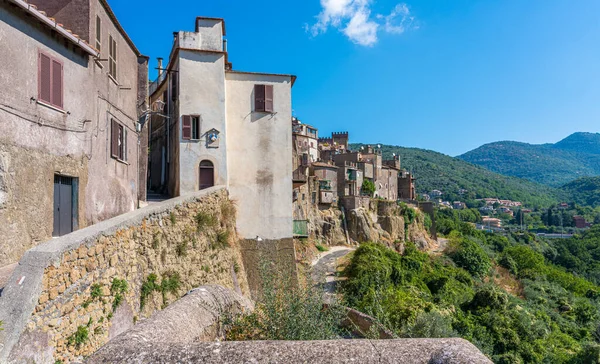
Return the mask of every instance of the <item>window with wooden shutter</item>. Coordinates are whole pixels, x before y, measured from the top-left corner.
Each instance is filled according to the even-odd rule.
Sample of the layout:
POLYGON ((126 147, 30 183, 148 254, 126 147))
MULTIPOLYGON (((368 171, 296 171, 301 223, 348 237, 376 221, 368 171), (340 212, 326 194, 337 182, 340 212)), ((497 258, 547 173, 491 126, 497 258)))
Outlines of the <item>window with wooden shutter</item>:
POLYGON ((63 64, 61 61, 39 51, 38 70, 38 100, 48 104, 63 109, 63 64))
POLYGON ((118 122, 117 122, 113 119, 111 119, 111 157, 115 158, 119 158, 119 132, 120 126, 118 122))
POLYGON ((254 89, 255 103, 255 111, 258 112, 264 112, 265 110, 265 85, 255 85, 254 89))
POLYGON ((255 112, 273 112, 274 108, 273 85, 255 85, 254 89, 255 95, 255 112))
POLYGON ((115 120, 111 118, 111 157, 123 161, 127 161, 128 158, 127 145, 128 130, 121 124, 115 120))
POLYGON ((265 88, 265 112, 273 112, 274 110, 273 97, 273 85, 266 85, 265 88))
POLYGON ((97 16, 96 21, 96 42, 95 46, 98 51, 101 51, 101 20, 99 16, 97 16))
POLYGON ((182 118, 182 139, 185 140, 190 140, 192 136, 192 127, 191 123, 193 118, 189 115, 184 115, 182 118))
POLYGON ((116 81, 117 77, 117 44, 115 39, 111 36, 109 36, 109 75, 113 77, 116 81))

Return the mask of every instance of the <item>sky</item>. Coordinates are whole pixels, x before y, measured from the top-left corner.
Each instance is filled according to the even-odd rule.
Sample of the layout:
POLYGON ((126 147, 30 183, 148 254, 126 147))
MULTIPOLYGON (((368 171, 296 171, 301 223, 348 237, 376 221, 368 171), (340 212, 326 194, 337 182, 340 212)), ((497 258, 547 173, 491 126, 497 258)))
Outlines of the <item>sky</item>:
POLYGON ((293 114, 301 120, 318 128, 322 137, 334 131, 349 131, 351 142, 378 143, 429 149, 456 156, 486 143, 503 140, 513 140, 537 144, 556 142, 576 131, 600 132, 600 0, 408 0, 401 2, 390 0, 266 0, 262 1, 220 0, 108 0, 121 23, 142 53, 151 57, 151 78, 156 76, 156 57, 168 58, 175 30, 193 31, 196 15, 225 18, 230 62, 236 70, 298 75, 293 91, 293 114))

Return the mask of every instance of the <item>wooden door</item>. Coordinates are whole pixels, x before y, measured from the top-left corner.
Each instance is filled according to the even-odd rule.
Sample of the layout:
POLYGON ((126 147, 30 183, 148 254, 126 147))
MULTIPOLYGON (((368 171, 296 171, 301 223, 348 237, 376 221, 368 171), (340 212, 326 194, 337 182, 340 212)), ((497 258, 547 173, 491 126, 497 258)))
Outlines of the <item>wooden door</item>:
POLYGON ((199 189, 202 190, 214 186, 214 166, 212 162, 205 160, 200 163, 199 189))

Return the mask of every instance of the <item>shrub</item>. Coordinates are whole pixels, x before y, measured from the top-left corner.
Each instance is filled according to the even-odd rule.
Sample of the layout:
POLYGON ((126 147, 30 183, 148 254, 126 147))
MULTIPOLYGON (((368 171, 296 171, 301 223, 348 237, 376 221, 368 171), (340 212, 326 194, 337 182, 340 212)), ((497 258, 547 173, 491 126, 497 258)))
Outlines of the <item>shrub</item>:
POLYGON ((505 249, 505 256, 510 257, 516 266, 516 269, 519 275, 523 277, 527 275, 527 271, 530 271, 529 275, 536 275, 543 274, 545 265, 543 256, 527 246, 516 246, 505 249))
POLYGON ((213 248, 220 250, 225 249, 230 246, 229 245, 229 238, 230 234, 228 230, 223 230, 219 232, 218 231, 215 242, 213 244, 213 248))
POLYGON ((316 249, 320 252, 325 252, 329 250, 326 246, 319 244, 315 244, 316 249))
POLYGON ((147 277, 146 281, 142 284, 141 288, 140 301, 140 309, 143 309, 146 303, 147 298, 155 291, 159 291, 161 286, 156 283, 158 278, 156 274, 152 273, 147 277))
POLYGON ((473 310, 482 309, 503 309, 507 307, 508 301, 508 297, 506 293, 499 288, 490 284, 488 284, 481 287, 476 291, 475 295, 469 305, 469 308, 473 310))
POLYGON ((373 181, 366 179, 364 179, 361 188, 361 194, 371 197, 373 197, 374 194, 376 190, 376 187, 373 181))
POLYGON ((122 280, 117 278, 114 278, 111 285, 111 293, 113 294, 114 298, 112 305, 112 310, 115 311, 121 304, 124 300, 124 295, 128 288, 128 284, 127 284, 126 280, 122 280))
POLYGON ((459 267, 463 268, 473 275, 481 277, 487 274, 491 267, 491 263, 490 259, 484 251, 478 244, 471 240, 466 238, 458 240, 457 246, 452 249, 453 251, 449 254, 451 258, 459 267))
POLYGON ((167 272, 163 274, 163 279, 160 286, 163 294, 169 293, 176 294, 181 285, 181 278, 179 272, 167 272))
POLYGON ((92 299, 96 299, 102 296, 102 289, 100 284, 94 284, 91 286, 91 290, 90 295, 92 299))
POLYGON ((249 315, 234 318, 226 335, 226 340, 326 340, 339 338, 346 332, 339 326, 345 315, 345 309, 334 301, 324 306, 320 285, 315 285, 309 279, 303 284, 297 285, 289 280, 277 277, 263 265, 260 271, 262 277, 263 287, 262 297, 258 300, 255 311, 249 315))
POLYGON ((404 337, 415 338, 443 338, 456 337, 457 335, 452 328, 452 321, 450 317, 443 315, 437 311, 433 311, 429 312, 423 312, 417 315, 415 321, 403 326, 402 333, 404 337))

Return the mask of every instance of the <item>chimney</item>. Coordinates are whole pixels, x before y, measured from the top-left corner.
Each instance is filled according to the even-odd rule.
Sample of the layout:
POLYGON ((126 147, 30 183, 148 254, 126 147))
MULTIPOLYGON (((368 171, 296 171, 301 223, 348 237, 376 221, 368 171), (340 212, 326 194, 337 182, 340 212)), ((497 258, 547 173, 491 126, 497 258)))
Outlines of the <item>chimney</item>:
POLYGON ((223 52, 227 53, 227 39, 223 39, 223 52))
POLYGON ((158 73, 159 77, 162 76, 163 70, 163 58, 159 57, 157 58, 158 62, 158 73))

